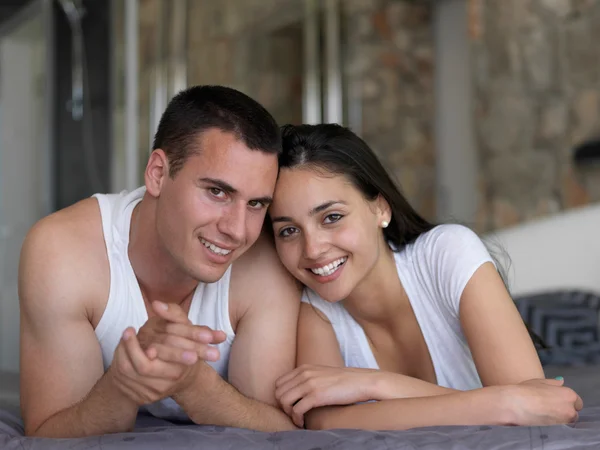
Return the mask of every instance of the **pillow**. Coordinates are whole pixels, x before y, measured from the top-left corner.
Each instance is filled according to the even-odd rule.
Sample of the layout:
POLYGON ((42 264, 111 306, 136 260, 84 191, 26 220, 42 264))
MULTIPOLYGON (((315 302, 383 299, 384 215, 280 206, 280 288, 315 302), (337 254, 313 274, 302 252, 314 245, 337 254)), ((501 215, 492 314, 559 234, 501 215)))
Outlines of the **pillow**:
POLYGON ((564 366, 600 364, 600 296, 593 293, 570 290, 535 294, 516 298, 515 301, 518 309, 525 322, 544 341, 548 348, 539 348, 538 353, 543 365, 560 365, 564 366))

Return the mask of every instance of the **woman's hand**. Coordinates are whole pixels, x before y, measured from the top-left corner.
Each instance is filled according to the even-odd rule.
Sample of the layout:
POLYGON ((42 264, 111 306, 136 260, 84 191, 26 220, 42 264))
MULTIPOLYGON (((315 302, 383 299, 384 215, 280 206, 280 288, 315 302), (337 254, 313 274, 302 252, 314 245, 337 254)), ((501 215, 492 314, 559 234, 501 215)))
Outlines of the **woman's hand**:
POLYGON ((377 370, 308 365, 302 365, 279 379, 276 383, 276 391, 275 395, 285 411, 293 420, 298 427, 303 427, 305 413, 314 408, 332 405, 348 405, 373 399, 372 394, 377 370))
POLYGON ((548 379, 538 379, 527 381, 516 385, 500 387, 510 391, 502 396, 509 404, 509 409, 512 413, 509 423, 516 425, 529 426, 552 425, 570 423, 576 421, 578 417, 578 411, 582 409, 583 403, 579 395, 571 389, 563 386, 564 380, 548 379))

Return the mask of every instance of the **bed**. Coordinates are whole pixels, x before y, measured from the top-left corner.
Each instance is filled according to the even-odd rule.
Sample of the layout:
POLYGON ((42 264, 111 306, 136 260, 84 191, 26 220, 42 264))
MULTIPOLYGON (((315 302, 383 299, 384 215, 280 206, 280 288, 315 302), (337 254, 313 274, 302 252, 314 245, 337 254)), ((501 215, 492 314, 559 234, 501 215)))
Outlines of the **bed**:
MULTIPOLYGON (((77 439, 45 439, 24 437, 22 422, 18 413, 18 404, 8 399, 15 398, 14 394, 0 397, 0 450, 106 449, 193 449, 211 450, 222 449, 291 449, 321 450, 336 449, 436 449, 440 448, 501 450, 532 449, 599 449, 600 443, 600 366, 584 367, 549 367, 545 369, 549 376, 563 375, 567 384, 577 390, 584 399, 585 406, 577 422, 571 425, 540 427, 459 426, 455 427, 430 427, 405 431, 373 432, 361 430, 307 431, 270 433, 211 426, 177 425, 160 419, 140 414, 134 432, 77 439)), ((0 380, 9 381, 14 384, 14 377, 0 376, 0 380)), ((1 386, 6 391, 7 383, 1 386)))
POLYGON ((36 449, 40 450, 71 449, 143 449, 148 450, 169 448, 214 450, 219 449, 305 449, 310 450, 343 449, 392 449, 437 448, 502 450, 525 449, 551 449, 555 450, 585 448, 590 449, 600 448, 600 407, 585 408, 576 424, 571 425, 540 427, 506 427, 488 426, 434 427, 392 432, 375 432, 356 430, 312 431, 298 431, 274 433, 265 433, 211 426, 175 425, 165 421, 141 415, 134 432, 76 439, 53 439, 27 438, 22 436, 22 426, 18 416, 6 410, 0 410, 0 447, 4 450, 17 450, 36 449))

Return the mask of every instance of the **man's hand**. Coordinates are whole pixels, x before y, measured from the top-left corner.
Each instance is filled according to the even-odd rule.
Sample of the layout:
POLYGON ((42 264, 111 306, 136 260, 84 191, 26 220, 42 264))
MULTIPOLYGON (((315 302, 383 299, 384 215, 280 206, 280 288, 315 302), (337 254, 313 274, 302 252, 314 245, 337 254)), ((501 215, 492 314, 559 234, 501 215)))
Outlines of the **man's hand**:
POLYGON ((219 360, 219 350, 209 345, 223 342, 227 336, 221 331, 214 331, 207 327, 192 325, 184 311, 177 305, 169 305, 155 301, 152 306, 157 315, 149 319, 140 329, 137 336, 132 328, 126 329, 115 352, 113 362, 109 370, 112 382, 137 406, 152 403, 173 395, 191 385, 201 372, 208 370, 213 371, 204 361, 219 360))
POLYGON ((193 325, 181 307, 177 305, 158 302, 152 302, 152 308, 157 315, 149 319, 140 329, 137 336, 141 347, 146 353, 147 357, 151 360, 158 358, 162 361, 183 364, 195 364, 198 360, 217 361, 220 357, 218 349, 210 345, 222 343, 226 338, 224 331, 213 330, 208 327, 193 325))
POLYGON ((115 351, 113 361, 107 373, 111 382, 135 405, 139 406, 155 402, 170 396, 179 390, 184 388, 191 382, 194 362, 180 363, 167 362, 159 358, 151 360, 142 349, 133 328, 127 328, 124 333, 121 340, 115 351))

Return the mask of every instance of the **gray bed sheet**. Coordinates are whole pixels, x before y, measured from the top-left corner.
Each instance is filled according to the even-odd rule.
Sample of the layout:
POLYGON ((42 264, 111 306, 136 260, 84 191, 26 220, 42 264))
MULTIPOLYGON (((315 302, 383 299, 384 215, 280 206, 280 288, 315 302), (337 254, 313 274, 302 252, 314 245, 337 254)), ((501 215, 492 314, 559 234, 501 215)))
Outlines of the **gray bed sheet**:
POLYGON ((339 449, 374 449, 476 449, 499 450, 536 449, 552 450, 575 449, 600 449, 600 407, 584 408, 577 423, 570 425, 539 427, 509 427, 487 426, 433 427, 391 432, 374 432, 361 430, 299 431, 268 433, 212 426, 177 425, 147 416, 140 416, 134 432, 76 439, 55 439, 27 438, 22 436, 22 424, 17 416, 6 410, 0 410, 0 449, 6 450, 107 449, 142 449, 146 450, 171 449, 200 449, 205 450, 228 449, 328 450, 339 449))
POLYGON ((565 384, 575 389, 582 396, 585 405, 576 424, 545 427, 506 427, 490 426, 430 427, 405 431, 375 432, 361 430, 299 431, 275 433, 264 433, 238 429, 211 426, 179 425, 149 416, 140 416, 134 432, 76 439, 45 439, 24 437, 17 405, 0 401, 0 450, 113 449, 145 450, 172 449, 190 450, 195 449, 209 450, 224 449, 276 449, 281 450, 304 449, 308 450, 361 449, 367 450, 392 449, 471 449, 504 450, 536 449, 551 450, 576 449, 600 449, 600 367, 554 367, 545 369, 548 377, 562 375, 565 379, 565 384))

